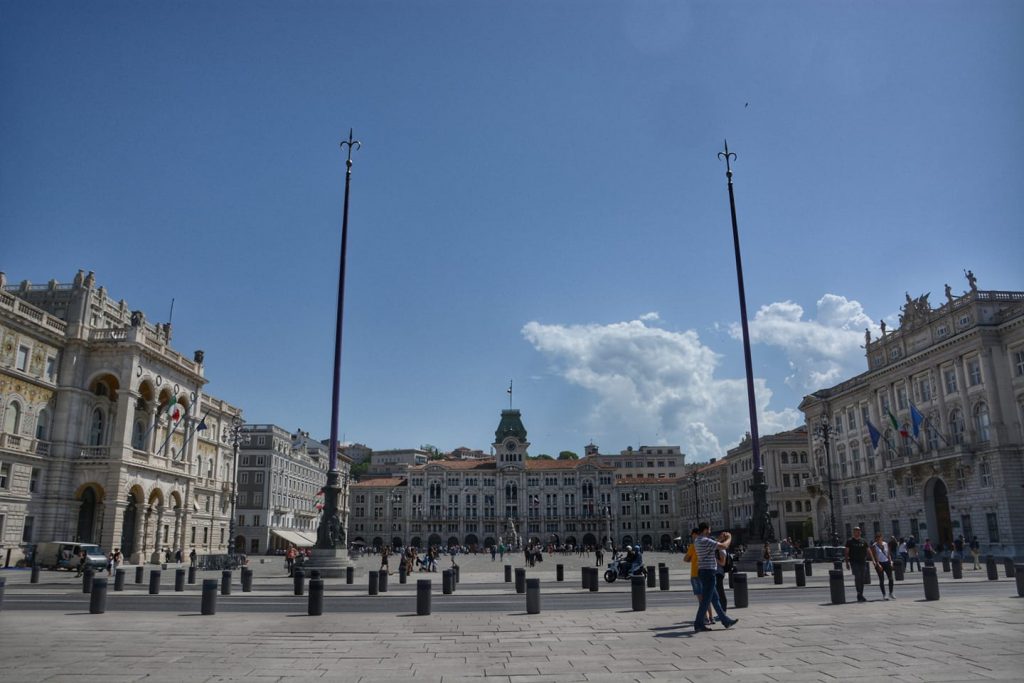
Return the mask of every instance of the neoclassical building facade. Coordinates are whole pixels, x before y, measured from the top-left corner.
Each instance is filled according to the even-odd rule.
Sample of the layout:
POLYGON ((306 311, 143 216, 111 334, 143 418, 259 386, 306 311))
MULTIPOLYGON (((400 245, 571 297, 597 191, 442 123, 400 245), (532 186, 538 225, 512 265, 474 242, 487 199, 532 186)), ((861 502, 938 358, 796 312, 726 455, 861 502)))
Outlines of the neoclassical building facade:
POLYGON ((900 316, 900 326, 874 339, 866 332, 867 372, 806 397, 800 407, 805 415, 816 465, 812 483, 827 494, 829 464, 832 471, 839 536, 846 539, 852 526, 860 526, 868 535, 877 532, 947 544, 958 536, 977 537, 983 552, 1015 558, 1024 554, 1024 292, 980 290, 973 274, 967 271, 969 289, 957 296, 947 284, 944 302, 933 309, 926 294, 915 299, 908 294, 900 316))
POLYGON ((205 379, 204 353, 197 350, 190 359, 171 348, 171 324, 151 324, 141 311, 131 311, 124 300, 113 300, 91 273, 79 272, 71 283, 9 285, 0 273, 0 474, 0 542, 7 562, 17 561, 32 544, 55 539, 99 543, 106 551, 119 547, 131 561, 155 561, 165 548, 215 555, 226 551, 232 476, 232 425, 240 419, 240 409, 204 393, 205 379))
POLYGON ((527 434, 518 409, 503 410, 493 445, 495 457, 470 460, 436 460, 408 467, 402 476, 367 479, 351 485, 349 537, 354 543, 371 547, 412 545, 422 547, 458 545, 483 548, 503 542, 514 546, 530 543, 597 547, 640 543, 647 547, 668 546, 679 533, 678 480, 652 477, 616 481, 615 467, 594 456, 576 460, 548 460, 528 458, 527 434))

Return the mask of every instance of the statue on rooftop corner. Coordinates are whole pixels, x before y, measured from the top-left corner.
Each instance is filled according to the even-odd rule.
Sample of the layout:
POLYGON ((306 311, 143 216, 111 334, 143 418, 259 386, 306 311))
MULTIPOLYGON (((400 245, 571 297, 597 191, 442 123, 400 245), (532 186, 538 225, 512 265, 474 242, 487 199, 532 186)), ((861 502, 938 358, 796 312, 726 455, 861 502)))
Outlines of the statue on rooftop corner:
POLYGON ((964 271, 965 275, 970 287, 970 291, 973 293, 978 291, 976 280, 976 278, 973 273, 973 271, 968 269, 964 271))

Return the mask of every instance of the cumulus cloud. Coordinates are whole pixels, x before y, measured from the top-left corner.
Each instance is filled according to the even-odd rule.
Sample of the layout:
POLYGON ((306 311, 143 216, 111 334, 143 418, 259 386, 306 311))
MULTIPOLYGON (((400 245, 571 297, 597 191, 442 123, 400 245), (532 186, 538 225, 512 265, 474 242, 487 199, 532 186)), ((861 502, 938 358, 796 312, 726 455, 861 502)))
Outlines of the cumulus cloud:
MULTIPOLYGON (((660 435, 670 442, 679 443, 689 455, 701 459, 720 456, 741 438, 748 425, 746 387, 744 379, 722 379, 715 376, 720 358, 713 350, 703 344, 695 331, 671 332, 650 324, 656 319, 646 315, 637 320, 607 324, 575 325, 549 325, 529 321, 522 329, 522 334, 534 347, 552 362, 555 372, 569 382, 592 392, 597 398, 592 415, 594 426, 604 431, 621 431, 631 434, 660 435)), ((755 386, 759 404, 759 424, 762 434, 791 428, 802 421, 799 412, 792 408, 777 412, 766 409, 772 394, 762 379, 755 386)))
MULTIPOLYGON (((805 318, 803 307, 791 301, 775 302, 761 307, 749 324, 751 342, 782 348, 792 371, 786 382, 795 389, 813 391, 837 382, 863 369, 863 344, 865 327, 876 333, 876 324, 867 316, 859 302, 834 294, 825 294, 816 304, 817 312, 814 318, 805 318)), ((730 333, 734 338, 741 339, 741 329, 738 323, 730 326, 730 333)))

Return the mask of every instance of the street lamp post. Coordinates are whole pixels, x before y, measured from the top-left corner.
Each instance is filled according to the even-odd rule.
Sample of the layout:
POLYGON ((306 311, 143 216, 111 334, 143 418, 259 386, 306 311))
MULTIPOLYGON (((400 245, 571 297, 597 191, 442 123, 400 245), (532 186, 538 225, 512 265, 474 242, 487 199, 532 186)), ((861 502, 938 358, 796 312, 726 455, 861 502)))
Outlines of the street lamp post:
POLYGON ((246 439, 241 432, 244 423, 239 416, 234 416, 230 432, 233 450, 232 477, 230 499, 229 536, 229 548, 228 552, 232 568, 235 563, 235 546, 236 512, 238 469, 239 445, 246 439))
POLYGON ((820 417, 818 423, 814 428, 814 434, 823 444, 825 454, 830 506, 830 518, 829 525, 830 541, 833 547, 838 546, 839 542, 836 526, 834 481, 832 469, 830 450, 830 443, 834 430, 830 420, 828 414, 823 412, 820 417))
POLYGON ((346 547, 346 533, 339 514, 339 501, 342 489, 338 463, 338 421, 342 343, 349 204, 352 163, 352 150, 361 148, 361 143, 353 138, 351 128, 348 140, 342 141, 339 146, 347 151, 339 272, 334 348, 331 417, 328 470, 324 492, 323 508, 317 532, 317 539, 311 563, 320 569, 322 576, 336 578, 342 576, 350 563, 346 547))
POLYGON ((606 526, 606 538, 605 549, 609 551, 612 549, 613 543, 611 529, 611 507, 606 505, 604 509, 606 526))
POLYGON ((749 530, 752 538, 767 542, 775 541, 773 527, 768 516, 767 499, 767 486, 759 448, 759 440, 754 383, 742 266, 731 165, 731 160, 736 160, 736 155, 728 150, 727 140, 723 151, 717 155, 726 162, 729 197, 740 309, 748 401, 748 406, 753 455, 753 481, 750 487, 753 495, 753 513, 749 530))
POLYGON ((632 496, 634 519, 634 533, 633 535, 634 545, 639 545, 639 526, 638 522, 639 516, 639 488, 633 486, 632 491, 632 496))
POLYGON ((699 491, 699 484, 703 483, 704 477, 693 471, 688 476, 693 486, 694 499, 695 517, 696 521, 694 525, 695 527, 699 523, 701 514, 700 510, 699 491))

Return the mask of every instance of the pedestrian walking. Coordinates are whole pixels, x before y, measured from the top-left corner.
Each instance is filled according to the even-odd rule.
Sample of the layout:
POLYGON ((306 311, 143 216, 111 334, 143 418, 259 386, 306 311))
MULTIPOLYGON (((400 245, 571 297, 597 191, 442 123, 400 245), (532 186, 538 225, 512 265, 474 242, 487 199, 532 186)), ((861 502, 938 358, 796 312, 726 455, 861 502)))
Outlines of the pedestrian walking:
POLYGON ((770 547, 768 543, 764 543, 762 551, 762 555, 764 571, 767 575, 773 573, 773 565, 770 547))
POLYGON ((195 549, 196 548, 192 548, 189 553, 190 567, 197 568, 197 555, 195 549))
POLYGON ((867 564, 869 553, 869 545, 861 536, 861 530, 858 526, 852 530, 852 537, 848 539, 845 546, 844 555, 847 568, 853 572, 858 603, 867 601, 863 594, 863 590, 866 578, 867 564))
POLYGON ((381 552, 381 564, 379 569, 386 572, 388 575, 392 575, 389 569, 389 557, 391 553, 391 547, 386 545, 385 545, 381 552))
POLYGON ((973 559, 973 569, 980 569, 979 561, 980 551, 980 545, 976 536, 973 536, 969 544, 969 548, 973 559))
POLYGON ((727 550, 731 542, 731 534, 723 531, 721 537, 725 540, 717 541, 710 536, 710 525, 706 522, 701 522, 698 527, 699 534, 695 540, 696 552, 698 563, 698 576, 701 588, 701 598, 694 622, 694 631, 699 632, 712 630, 705 622, 706 614, 709 606, 714 609, 720 622, 727 628, 733 627, 738 620, 727 616, 720 602, 715 586, 715 577, 718 565, 718 550, 723 549, 727 550))
POLYGON ((871 558, 874 564, 878 578, 883 600, 895 599, 893 594, 894 580, 891 552, 891 548, 883 538, 882 533, 877 533, 870 549, 871 558), (886 594, 885 577, 888 577, 888 598, 886 594))
POLYGON ((907 541, 907 549, 909 557, 909 562, 908 566, 910 572, 913 572, 914 565, 916 564, 919 572, 921 570, 920 553, 917 543, 912 535, 907 541))

